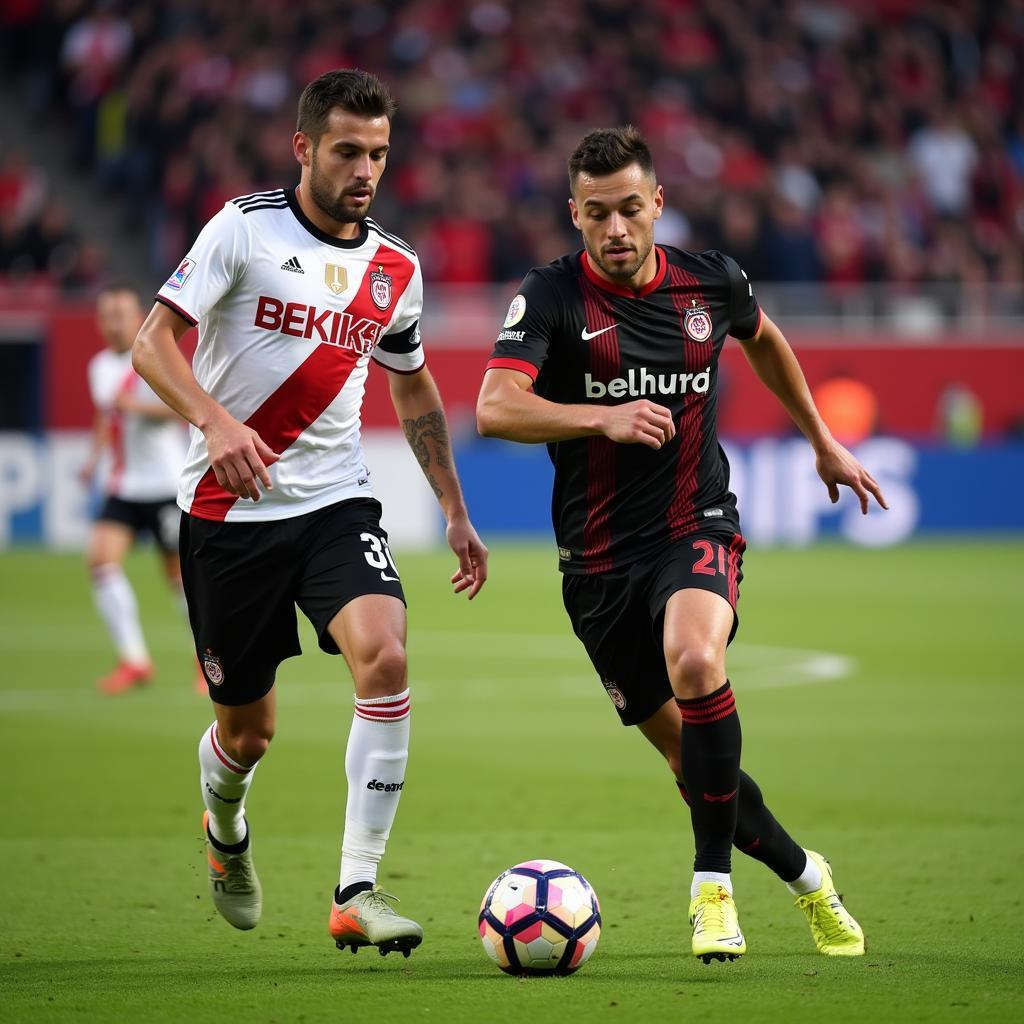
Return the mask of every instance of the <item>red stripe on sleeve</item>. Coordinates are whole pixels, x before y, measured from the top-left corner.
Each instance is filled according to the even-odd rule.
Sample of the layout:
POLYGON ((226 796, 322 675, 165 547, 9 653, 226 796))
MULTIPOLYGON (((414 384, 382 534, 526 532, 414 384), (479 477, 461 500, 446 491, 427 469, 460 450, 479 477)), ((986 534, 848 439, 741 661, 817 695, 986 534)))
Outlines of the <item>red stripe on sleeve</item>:
POLYGON ((521 372, 529 376, 531 380, 536 381, 539 371, 537 367, 528 361, 512 358, 506 358, 496 357, 490 359, 487 364, 485 369, 507 369, 521 372))

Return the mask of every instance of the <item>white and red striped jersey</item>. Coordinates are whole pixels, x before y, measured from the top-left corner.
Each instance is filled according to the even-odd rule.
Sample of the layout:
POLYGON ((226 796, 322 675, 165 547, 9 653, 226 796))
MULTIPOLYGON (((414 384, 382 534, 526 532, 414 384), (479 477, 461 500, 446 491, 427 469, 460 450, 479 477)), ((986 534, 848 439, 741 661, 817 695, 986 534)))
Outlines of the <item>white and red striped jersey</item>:
POLYGON ((187 434, 181 421, 122 412, 113 407, 119 395, 129 394, 145 404, 162 405, 161 400, 132 368, 130 352, 119 353, 106 349, 92 358, 88 365, 89 388, 94 406, 108 416, 111 464, 106 489, 109 494, 130 501, 153 501, 170 500, 175 495, 186 454, 187 434))
POLYGON ((419 327, 422 304, 422 278, 416 253, 406 244, 367 218, 353 240, 339 240, 319 230, 303 213, 291 188, 234 198, 210 221, 156 298, 200 329, 193 367, 198 383, 236 418, 252 427, 281 458, 269 470, 274 486, 258 503, 226 493, 216 482, 203 435, 195 429, 178 492, 180 508, 199 518, 234 521, 274 520, 303 514, 344 499, 373 495, 360 441, 360 413, 370 358, 395 372, 414 373, 424 366, 419 327))

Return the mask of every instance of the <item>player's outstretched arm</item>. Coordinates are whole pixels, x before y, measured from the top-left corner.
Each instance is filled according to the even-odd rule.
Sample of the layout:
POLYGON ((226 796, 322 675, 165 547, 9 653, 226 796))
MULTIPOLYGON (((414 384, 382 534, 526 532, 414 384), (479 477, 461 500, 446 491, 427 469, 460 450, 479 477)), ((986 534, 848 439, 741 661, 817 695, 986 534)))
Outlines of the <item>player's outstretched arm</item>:
POLYGON ((853 455, 833 438, 817 410, 796 356, 779 328, 765 315, 759 331, 753 338, 741 341, 747 359, 762 382, 775 394, 814 449, 818 474, 826 485, 831 501, 839 501, 839 485, 849 486, 859 498, 862 513, 867 514, 870 494, 883 509, 888 506, 877 482, 853 455))
POLYGON ((531 392, 533 382, 527 374, 512 369, 492 368, 486 372, 477 404, 477 426, 481 435, 526 443, 553 442, 589 436, 603 435, 618 443, 640 443, 658 450, 675 436, 675 427, 670 410, 645 399, 618 405, 584 405, 554 403, 531 392))
POLYGON ((456 594, 467 591, 471 601, 486 583, 488 552, 470 520, 456 471, 446 419, 440 394, 430 372, 425 367, 413 374, 389 373, 389 382, 392 401, 408 442, 446 517, 447 522, 446 537, 449 545, 459 560, 459 568, 451 579, 456 594))
POLYGON ((178 346, 178 342, 192 324, 161 303, 156 303, 139 332, 132 349, 132 365, 169 408, 203 432, 216 478, 221 487, 233 494, 258 501, 260 496, 259 483, 269 491, 273 487, 267 468, 280 456, 268 447, 255 431, 238 421, 200 387, 178 346))

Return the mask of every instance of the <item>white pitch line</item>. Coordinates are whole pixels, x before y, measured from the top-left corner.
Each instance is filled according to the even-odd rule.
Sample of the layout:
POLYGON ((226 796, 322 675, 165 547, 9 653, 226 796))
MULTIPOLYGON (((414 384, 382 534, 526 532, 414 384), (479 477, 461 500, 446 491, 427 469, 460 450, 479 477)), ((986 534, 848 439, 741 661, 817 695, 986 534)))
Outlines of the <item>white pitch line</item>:
MULTIPOLYGON (((574 641, 551 634, 516 635, 514 645, 506 633, 464 635, 452 632, 417 633, 409 642, 412 655, 412 687, 416 701, 494 702, 506 694, 520 696, 533 691, 538 698, 565 700, 576 698, 584 687, 597 685, 596 677, 586 670, 586 657, 574 641), (543 657, 550 660, 572 660, 580 663, 581 673, 538 676, 533 670, 501 676, 448 677, 418 676, 415 670, 415 657, 425 641, 440 653, 478 654, 511 664, 543 657)), ((729 653, 730 670, 739 692, 811 685, 836 681, 852 676, 857 666, 854 658, 831 652, 768 645, 736 644, 729 653)), ((191 679, 174 680, 168 671, 157 685, 144 693, 128 695, 114 702, 95 693, 89 684, 78 688, 28 688, 0 690, 0 714, 93 711, 108 713, 125 708, 128 701, 145 702, 145 707, 189 708, 203 701, 190 691, 191 679)), ((281 683, 277 691, 284 706, 347 706, 352 698, 348 678, 339 661, 339 673, 331 679, 281 683)))

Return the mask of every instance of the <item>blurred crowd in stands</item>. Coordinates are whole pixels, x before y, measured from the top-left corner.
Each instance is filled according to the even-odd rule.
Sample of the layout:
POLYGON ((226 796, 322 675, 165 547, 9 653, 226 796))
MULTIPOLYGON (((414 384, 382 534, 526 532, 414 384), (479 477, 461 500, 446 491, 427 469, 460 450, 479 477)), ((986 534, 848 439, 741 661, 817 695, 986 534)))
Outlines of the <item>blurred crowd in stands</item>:
MULTIPOLYGON (((373 215, 418 248, 427 278, 448 282, 507 281, 579 244, 567 216, 565 157, 589 128, 633 121, 647 133, 668 201, 658 239, 687 248, 721 247, 736 257, 755 281, 1020 283, 1024 270, 1024 0, 557 0, 345 0, 174 0, 7 0, 0 9, 0 80, 37 119, 64 126, 68 166, 120 201, 125 225, 145 230, 152 273, 160 275, 175 264, 203 223, 231 197, 297 180, 291 145, 297 97, 304 83, 333 66, 360 66, 382 75, 399 101, 390 166, 373 215)), ((0 159, 0 272, 48 272, 73 288, 101 272, 96 246, 75 236, 73 215, 53 196, 27 138, 3 141, 0 159)))

